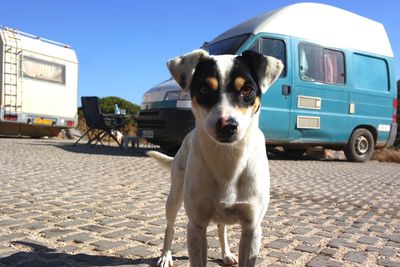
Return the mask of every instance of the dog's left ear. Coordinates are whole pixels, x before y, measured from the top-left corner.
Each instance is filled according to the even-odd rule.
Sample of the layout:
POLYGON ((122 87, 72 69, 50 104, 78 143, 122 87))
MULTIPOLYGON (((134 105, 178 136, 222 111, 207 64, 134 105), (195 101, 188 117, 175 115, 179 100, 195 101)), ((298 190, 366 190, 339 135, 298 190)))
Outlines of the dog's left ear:
POLYGON ((250 50, 247 50, 242 53, 241 58, 249 67, 252 75, 256 80, 262 92, 265 93, 270 86, 278 79, 284 67, 281 61, 273 57, 269 56, 265 56, 254 51, 250 50))
POLYGON ((183 55, 176 57, 172 59, 167 62, 167 66, 171 74, 174 79, 179 85, 183 90, 188 90, 192 80, 193 75, 195 71, 197 65, 201 58, 205 57, 209 55, 207 51, 199 49, 183 55))

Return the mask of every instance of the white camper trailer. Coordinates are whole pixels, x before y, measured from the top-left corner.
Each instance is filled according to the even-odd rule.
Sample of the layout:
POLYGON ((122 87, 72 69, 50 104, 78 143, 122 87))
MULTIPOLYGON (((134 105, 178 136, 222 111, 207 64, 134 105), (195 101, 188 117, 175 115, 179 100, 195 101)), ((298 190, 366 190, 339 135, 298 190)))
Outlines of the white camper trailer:
POLYGON ((45 39, 5 27, 0 27, 0 58, 1 62, 0 69, 0 134, 13 135, 22 135, 35 137, 50 136, 56 136, 62 128, 76 127, 77 121, 77 98, 78 76, 78 63, 76 55, 70 46, 45 39))

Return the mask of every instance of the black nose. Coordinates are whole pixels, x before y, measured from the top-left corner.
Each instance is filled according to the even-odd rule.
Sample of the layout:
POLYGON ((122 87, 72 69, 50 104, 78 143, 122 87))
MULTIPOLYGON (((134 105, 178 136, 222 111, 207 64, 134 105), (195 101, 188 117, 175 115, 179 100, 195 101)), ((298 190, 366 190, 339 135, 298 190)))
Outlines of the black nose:
POLYGON ((229 118, 228 120, 221 118, 217 121, 216 128, 217 137, 220 141, 225 142, 223 141, 227 142, 231 141, 228 139, 232 138, 237 131, 238 125, 237 121, 233 118, 229 118))

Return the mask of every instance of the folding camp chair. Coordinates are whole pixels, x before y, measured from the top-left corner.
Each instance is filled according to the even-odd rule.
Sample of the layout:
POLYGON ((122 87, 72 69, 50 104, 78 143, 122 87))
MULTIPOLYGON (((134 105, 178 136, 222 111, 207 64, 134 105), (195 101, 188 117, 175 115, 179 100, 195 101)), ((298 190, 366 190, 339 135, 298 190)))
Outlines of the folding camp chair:
POLYGON ((118 140, 112 133, 115 130, 117 130, 124 126, 125 120, 124 115, 110 114, 103 114, 101 111, 98 97, 81 97, 83 115, 86 121, 87 131, 75 142, 73 146, 75 146, 84 136, 88 136, 88 140, 87 144, 92 144, 92 147, 96 145, 99 141, 103 147, 102 139, 106 136, 110 137, 120 146, 122 145, 118 140))

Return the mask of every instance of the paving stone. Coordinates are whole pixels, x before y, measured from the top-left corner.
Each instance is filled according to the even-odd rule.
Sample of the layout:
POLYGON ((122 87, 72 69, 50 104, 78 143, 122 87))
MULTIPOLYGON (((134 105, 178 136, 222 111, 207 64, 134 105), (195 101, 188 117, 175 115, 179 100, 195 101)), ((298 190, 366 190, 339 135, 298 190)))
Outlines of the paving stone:
POLYGON ((279 240, 276 240, 268 244, 267 245, 268 248, 282 249, 286 247, 292 243, 294 241, 282 239, 277 239, 279 240))
POLYGON ((389 239, 391 241, 396 243, 400 243, 400 235, 391 235, 389 239))
POLYGON ((83 226, 79 227, 80 229, 92 232, 103 233, 110 230, 109 228, 96 225, 85 225, 87 226, 83 226))
POLYGON ((76 243, 84 243, 86 242, 94 239, 95 238, 88 233, 81 232, 83 233, 81 233, 76 234, 67 236, 60 238, 61 241, 66 242, 72 241, 76 243))
POLYGON ((368 257, 368 253, 364 252, 355 251, 351 251, 344 255, 343 259, 345 259, 345 260, 357 263, 362 264, 366 261, 367 261, 368 257))
POLYGON ((372 225, 374 226, 372 226, 367 230, 374 232, 378 232, 382 233, 386 231, 386 228, 382 226, 372 225))
POLYGON ((319 248, 307 245, 301 244, 297 246, 293 249, 309 253, 317 253, 319 250, 319 248))
POLYGON ((142 246, 140 245, 135 247, 122 250, 118 252, 117 253, 117 254, 123 257, 128 257, 134 255, 134 256, 138 256, 142 258, 144 258, 148 257, 154 253, 148 249, 146 246, 142 246))
POLYGON ((306 266, 311 267, 339 267, 343 266, 343 264, 331 258, 326 256, 319 255, 309 260, 311 261, 307 262, 306 266))
POLYGON ((96 250, 105 250, 114 249, 123 246, 127 244, 127 242, 123 241, 115 241, 102 240, 92 243, 96 248, 96 250))
POLYGON ((133 234, 133 231, 131 230, 118 230, 120 231, 116 231, 108 233, 103 235, 103 237, 110 238, 127 238, 133 234))
POLYGON ((378 259, 377 263, 382 266, 389 267, 400 267, 400 262, 393 261, 388 259, 378 259))
POLYGON ((67 221, 55 224, 55 226, 66 228, 67 227, 75 226, 80 225, 87 224, 87 220, 71 220, 67 221))
POLYGON ((58 237, 64 235, 68 234, 75 231, 67 229, 65 229, 53 228, 55 229, 50 229, 42 231, 41 234, 43 237, 48 238, 58 237))
POLYGON ((294 264, 302 255, 302 253, 297 251, 292 251, 287 253, 286 254, 285 252, 284 257, 279 258, 280 262, 288 264, 294 264))
POLYGON ((31 223, 27 223, 19 225, 16 227, 11 227, 11 229, 20 229, 37 230, 42 229, 47 227, 44 223, 40 222, 33 222, 31 223))
POLYGON ((353 249, 357 248, 357 244, 351 243, 346 240, 337 238, 332 240, 328 243, 329 248, 330 247, 336 248, 343 247, 353 248, 353 249))
POLYGON ((372 245, 376 244, 379 240, 378 238, 370 236, 361 236, 363 237, 359 238, 357 242, 365 244, 372 245))
POLYGON ((291 233, 296 234, 306 234, 312 230, 311 228, 303 227, 296 227, 298 228, 294 228, 292 231, 291 229, 291 233))
POLYGON ((391 257, 395 255, 396 255, 396 251, 397 250, 386 247, 382 248, 379 247, 369 246, 365 249, 367 250, 365 251, 376 252, 383 256, 387 257, 391 257))
POLYGON ((337 249, 328 248, 324 248, 320 253, 323 255, 327 256, 332 257, 337 253, 337 249))

